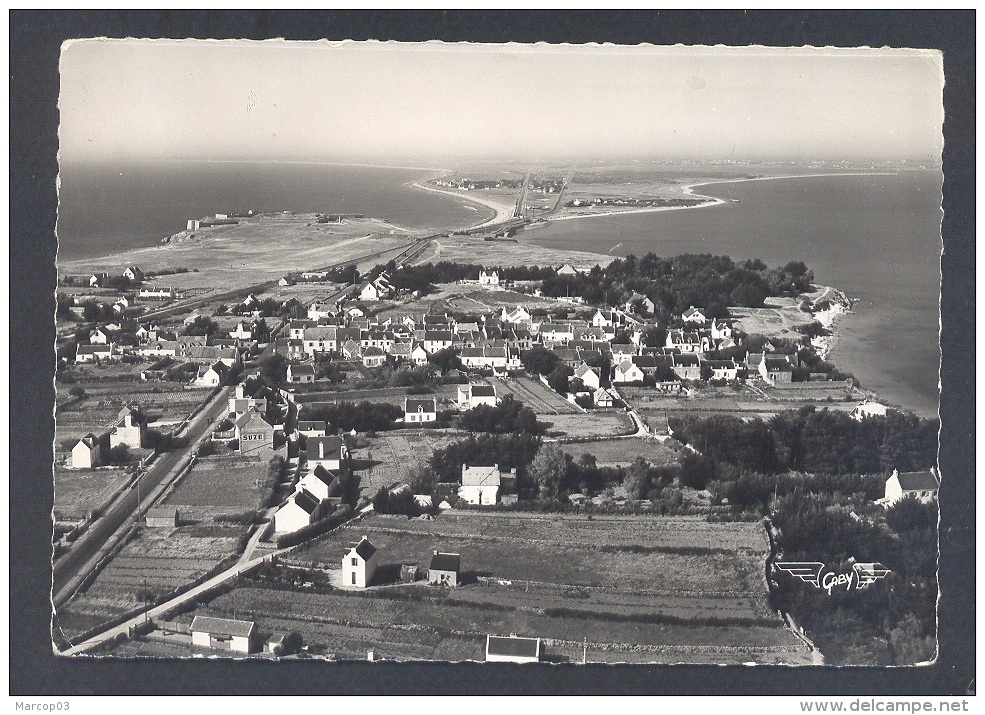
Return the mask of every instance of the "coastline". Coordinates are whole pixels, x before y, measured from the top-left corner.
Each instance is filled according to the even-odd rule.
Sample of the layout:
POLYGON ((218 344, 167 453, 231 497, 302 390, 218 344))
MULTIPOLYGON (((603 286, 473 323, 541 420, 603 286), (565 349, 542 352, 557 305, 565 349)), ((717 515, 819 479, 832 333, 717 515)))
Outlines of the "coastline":
POLYGON ((439 189, 424 185, 420 180, 405 184, 418 189, 462 199, 493 210, 495 215, 486 221, 465 227, 470 229, 483 228, 487 226, 504 222, 511 218, 515 207, 492 199, 466 195, 456 192, 439 189))
POLYGON ((784 175, 729 179, 701 182, 682 186, 683 194, 705 200, 701 203, 689 206, 652 207, 603 210, 594 212, 545 217, 527 229, 557 221, 593 218, 612 216, 707 208, 719 205, 730 203, 728 200, 702 194, 696 194, 693 190, 697 187, 720 184, 781 179, 812 178, 818 178, 830 176, 869 176, 896 175, 897 172, 843 172, 835 173, 784 175))

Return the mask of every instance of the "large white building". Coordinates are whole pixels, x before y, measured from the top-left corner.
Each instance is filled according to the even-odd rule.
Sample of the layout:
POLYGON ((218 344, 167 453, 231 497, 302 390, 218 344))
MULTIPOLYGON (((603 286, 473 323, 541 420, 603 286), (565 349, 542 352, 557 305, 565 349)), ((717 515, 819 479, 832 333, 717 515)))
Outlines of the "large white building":
POLYGON ((347 587, 364 588, 370 585, 376 570, 379 552, 365 534, 358 543, 352 545, 342 559, 342 585, 347 587))

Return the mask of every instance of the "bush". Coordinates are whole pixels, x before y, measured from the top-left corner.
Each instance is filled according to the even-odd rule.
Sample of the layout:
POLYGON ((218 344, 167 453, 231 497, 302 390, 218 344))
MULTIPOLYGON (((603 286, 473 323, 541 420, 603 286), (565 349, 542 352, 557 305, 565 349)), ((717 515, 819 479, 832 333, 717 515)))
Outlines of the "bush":
POLYGON ((77 385, 69 388, 69 394, 76 399, 81 401, 86 395, 86 390, 82 387, 77 385))
POLYGON ((354 513, 352 507, 344 505, 327 517, 296 531, 280 536, 276 541, 276 548, 281 549, 296 545, 322 534, 352 518, 354 513))

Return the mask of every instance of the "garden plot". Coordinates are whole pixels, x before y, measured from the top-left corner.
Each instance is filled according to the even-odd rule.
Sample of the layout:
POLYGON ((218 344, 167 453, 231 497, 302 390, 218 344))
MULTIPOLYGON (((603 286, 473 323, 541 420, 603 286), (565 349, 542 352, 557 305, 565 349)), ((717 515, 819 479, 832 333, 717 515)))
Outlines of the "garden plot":
POLYGON ((455 441, 467 437, 462 434, 449 434, 433 430, 402 430, 398 432, 385 433, 373 438, 360 437, 360 443, 365 445, 351 450, 355 474, 360 477, 362 494, 372 498, 378 489, 388 487, 404 478, 408 468, 418 463, 429 459, 434 450, 442 448, 455 441))
POLYGON ((206 457, 198 459, 190 471, 163 502, 167 504, 181 506, 202 507, 214 513, 231 512, 257 508, 265 494, 264 483, 267 478, 268 464, 260 460, 237 457, 206 457))
POLYGON ((538 380, 530 377, 517 377, 497 380, 494 382, 499 398, 511 393, 515 399, 523 403, 539 415, 583 414, 581 410, 538 380))
POLYGON ((136 535, 99 574, 91 586, 57 611, 57 624, 64 634, 70 638, 139 606, 141 594, 153 598, 169 593, 178 587, 203 575, 224 559, 236 553, 240 537, 246 532, 243 526, 214 526, 205 531, 193 526, 173 529, 140 527, 136 535))
POLYGON ((126 470, 114 468, 82 469, 67 469, 56 466, 54 472, 54 511, 56 520, 72 521, 85 519, 89 512, 100 508, 129 481, 130 475, 126 470))
POLYGON ((584 454, 588 453, 594 456, 598 464, 608 466, 621 465, 625 466, 631 464, 637 456, 641 456, 654 465, 662 466, 676 462, 676 454, 662 443, 653 439, 627 438, 625 439, 589 441, 573 443, 563 443, 559 445, 562 450, 577 460, 584 454))
POLYGON ((551 437, 579 439, 583 438, 604 437, 633 434, 636 430, 634 423, 628 414, 622 412, 612 411, 610 412, 590 412, 586 414, 580 414, 537 415, 539 420, 547 425, 546 435, 551 437))

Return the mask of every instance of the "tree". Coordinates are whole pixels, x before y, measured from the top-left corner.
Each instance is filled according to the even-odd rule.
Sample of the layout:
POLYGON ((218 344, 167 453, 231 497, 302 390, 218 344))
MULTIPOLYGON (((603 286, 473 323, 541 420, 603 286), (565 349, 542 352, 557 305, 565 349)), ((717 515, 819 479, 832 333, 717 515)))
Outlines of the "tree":
POLYGON ((529 468, 529 476, 537 486, 539 495, 543 499, 556 499, 559 492, 560 486, 565 479, 572 460, 570 456, 563 452, 555 442, 541 447, 529 468))
POLYGON ((559 364, 547 377, 548 384, 552 389, 561 394, 567 394, 569 387, 569 377, 574 374, 574 370, 567 365, 559 364))
POLYGON ((417 461, 406 469, 404 476, 404 480, 411 488, 413 494, 431 494, 435 491, 436 485, 436 476, 425 461, 417 461))
POLYGON ((133 460, 129 446, 125 444, 121 444, 109 450, 106 456, 106 462, 109 464, 118 465, 122 465, 130 463, 133 460))
POLYGON ((292 631, 286 635, 282 643, 277 646, 274 651, 275 655, 282 656, 295 654, 300 652, 304 644, 302 635, 297 631, 292 631))
POLYGON ((429 361, 443 373, 453 369, 459 369, 462 365, 458 351, 453 348, 449 347, 436 352, 429 357, 429 361))
POLYGON ((288 360, 285 356, 278 353, 270 353, 263 356, 259 362, 260 374, 263 380, 271 385, 277 385, 286 381, 287 377, 288 360))
POLYGON ((536 346, 521 353, 521 361, 526 371, 531 374, 548 375, 557 368, 561 361, 557 354, 540 346, 536 346))
POLYGON ((75 385, 69 389, 69 394, 76 399, 80 401, 87 395, 86 391, 82 386, 75 385))
POLYGON ((206 336, 211 335, 217 332, 219 328, 218 323, 207 316, 197 316, 192 323, 185 327, 183 334, 189 336, 206 336))

